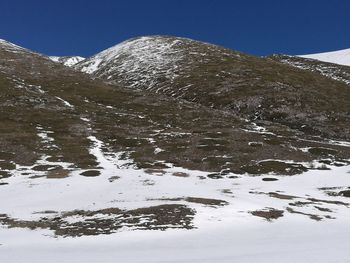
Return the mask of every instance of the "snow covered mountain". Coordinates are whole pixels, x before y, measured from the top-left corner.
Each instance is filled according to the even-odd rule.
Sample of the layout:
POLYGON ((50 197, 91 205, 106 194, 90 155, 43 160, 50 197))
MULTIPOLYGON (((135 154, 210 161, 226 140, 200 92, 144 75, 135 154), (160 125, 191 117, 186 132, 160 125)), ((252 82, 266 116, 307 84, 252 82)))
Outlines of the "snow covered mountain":
POLYGON ((56 56, 51 56, 49 57, 52 61, 57 62, 58 62, 66 66, 71 67, 84 60, 86 59, 80 56, 60 56, 62 57, 56 56))
MULTIPOLYGON (((75 68, 109 83, 132 89, 144 90, 192 102, 198 103, 207 107, 230 112, 251 120, 259 120, 279 122, 294 127, 303 126, 305 130, 313 130, 325 135, 330 133, 342 136, 350 136, 346 130, 329 131, 330 127, 344 126, 342 121, 335 126, 323 123, 315 119, 324 119, 328 107, 321 109, 320 102, 309 100, 308 96, 312 93, 323 101, 321 105, 329 105, 329 109, 339 104, 339 100, 343 100, 339 92, 333 92, 338 89, 349 90, 346 85, 337 81, 321 80, 307 71, 301 71, 287 65, 283 66, 270 59, 256 57, 244 54, 218 46, 183 38, 164 36, 150 36, 131 39, 99 53, 77 64, 75 68), (309 109, 307 114, 298 105, 304 105, 309 109), (327 89, 328 98, 321 95, 327 89)), ((343 102, 344 107, 349 102, 343 102)))
POLYGON ((303 55, 299 55, 299 57, 311 59, 315 59, 320 61, 332 63, 341 65, 350 66, 350 49, 343 49, 345 50, 340 50, 336 51, 328 52, 313 54, 303 55))
POLYGON ((296 66, 273 58, 260 58, 189 39, 156 36, 132 39, 76 64, 73 68, 53 61, 49 57, 0 40, 0 262, 69 262, 74 258, 81 262, 115 262, 116 258, 129 262, 248 262, 255 262, 258 256, 264 262, 280 262, 282 257, 287 262, 347 262, 347 254, 350 207, 349 171, 350 159, 350 90, 348 84, 296 66))

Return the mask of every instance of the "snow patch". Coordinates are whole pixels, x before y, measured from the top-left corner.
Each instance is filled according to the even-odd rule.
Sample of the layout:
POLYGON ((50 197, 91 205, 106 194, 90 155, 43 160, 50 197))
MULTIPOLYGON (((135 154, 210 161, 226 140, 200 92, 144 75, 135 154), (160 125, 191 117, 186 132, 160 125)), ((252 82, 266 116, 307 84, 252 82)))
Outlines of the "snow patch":
POLYGON ((350 66, 350 49, 343 49, 345 50, 341 50, 329 52, 320 53, 304 55, 297 55, 300 57, 305 58, 314 59, 325 62, 333 63, 341 65, 350 66))

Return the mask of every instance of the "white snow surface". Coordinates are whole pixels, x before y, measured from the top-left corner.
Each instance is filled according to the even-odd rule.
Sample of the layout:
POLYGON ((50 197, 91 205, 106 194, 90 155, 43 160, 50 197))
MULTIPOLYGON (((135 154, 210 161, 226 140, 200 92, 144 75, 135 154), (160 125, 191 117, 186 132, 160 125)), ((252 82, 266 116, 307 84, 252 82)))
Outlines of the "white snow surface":
POLYGON ((52 61, 60 63, 66 66, 71 67, 84 60, 85 60, 85 58, 80 56, 61 57, 58 56, 51 56, 49 57, 52 61))
POLYGON ((303 222, 295 218, 288 221, 283 220, 273 223, 234 221, 224 220, 216 224, 209 223, 200 229, 191 231, 177 230, 170 230, 163 232, 142 231, 124 232, 117 235, 90 237, 86 237, 75 239, 55 239, 43 236, 49 234, 45 231, 35 232, 13 229, 5 231, 0 228, 1 240, 8 240, 0 249, 0 262, 22 263, 33 262, 39 263, 55 262, 76 262, 93 263, 97 262, 110 263, 118 262, 137 263, 231 263, 250 263, 254 262, 271 263, 319 262, 346 263, 350 262, 350 255, 347 250, 350 239, 348 236, 349 224, 346 220, 317 224, 313 224, 309 222, 303 222))
POLYGON ((300 57, 305 58, 314 59, 325 62, 333 63, 341 65, 350 66, 350 49, 343 49, 345 50, 340 50, 336 51, 328 52, 314 54, 302 55, 297 55, 300 57))
MULTIPOLYGON (((78 176, 73 176, 66 180, 39 181, 28 187, 31 183, 18 177, 12 180, 16 183, 5 188, 0 192, 2 212, 6 211, 17 217, 32 219, 36 217, 31 211, 40 211, 50 208, 65 210, 79 207, 95 209, 116 204, 120 207, 130 208, 155 204, 160 201, 146 201, 146 198, 166 196, 171 197, 186 195, 217 197, 231 202, 229 206, 214 208, 198 205, 192 205, 197 211, 195 222, 197 229, 189 230, 143 231, 124 231, 110 235, 74 238, 53 238, 51 231, 0 228, 0 262, 30 262, 44 263, 49 262, 115 262, 116 258, 122 262, 146 263, 232 262, 247 263, 259 261, 268 263, 279 262, 289 263, 300 262, 327 262, 348 263, 350 258, 347 247, 350 240, 348 233, 349 224, 349 208, 328 204, 327 207, 337 211, 336 219, 318 222, 313 221, 302 215, 289 214, 274 222, 267 222, 260 218, 251 216, 247 211, 269 207, 282 208, 292 201, 275 199, 262 195, 254 196, 248 192, 253 190, 266 192, 278 189, 290 194, 309 195, 329 199, 316 189, 321 186, 336 186, 349 181, 349 167, 336 168, 332 171, 309 172, 301 176, 287 177, 275 182, 262 183, 260 178, 243 176, 236 181, 222 180, 213 180, 209 182, 202 182, 195 177, 205 173, 193 171, 190 178, 177 178, 167 175, 163 177, 141 174, 137 171, 112 168, 113 163, 100 155, 99 161, 111 169, 105 172, 105 176, 118 174, 123 177, 111 184, 104 177, 84 179, 78 176), (233 192, 233 196, 225 196, 217 190, 229 187, 233 192), (141 183, 144 179, 156 181, 153 186, 143 187, 141 183)), ((91 150, 97 155, 102 154, 98 148, 91 150)), ((102 143, 92 136, 98 147, 102 143)), ((313 210, 300 209, 304 212, 316 212, 313 210)))

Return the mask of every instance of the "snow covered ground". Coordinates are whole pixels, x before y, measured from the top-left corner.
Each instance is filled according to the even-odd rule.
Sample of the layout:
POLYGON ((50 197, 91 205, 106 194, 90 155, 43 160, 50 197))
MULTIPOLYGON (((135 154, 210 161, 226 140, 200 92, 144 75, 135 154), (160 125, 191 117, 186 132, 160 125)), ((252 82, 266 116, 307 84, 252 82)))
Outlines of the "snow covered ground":
MULTIPOLYGON (((264 262, 349 262, 350 255, 347 251, 347 247, 350 240, 349 234, 348 208, 329 205, 332 209, 337 209, 336 219, 318 222, 309 219, 301 215, 291 214, 273 222, 269 222, 257 217, 253 217, 245 213, 246 209, 252 209, 261 208, 267 205, 277 207, 282 205, 282 200, 268 200, 268 198, 252 198, 243 190, 256 189, 267 191, 274 189, 281 189, 282 184, 297 193, 307 189, 316 191, 316 185, 335 185, 350 175, 347 168, 341 168, 332 172, 310 173, 298 179, 288 178, 277 185, 273 182, 266 187, 256 180, 249 178, 245 178, 240 181, 242 188, 237 186, 231 205, 221 208, 201 207, 195 222, 197 229, 192 230, 138 231, 125 230, 111 235, 104 235, 74 238, 54 238, 51 232, 46 230, 10 229, 0 228, 0 258, 1 262, 78 262, 115 262, 116 260, 124 262, 253 262, 257 260, 264 262)), ((84 198, 77 200, 72 196, 68 199, 62 198, 61 205, 67 204, 69 200, 74 201, 69 206, 74 206, 75 202, 85 203, 88 199, 84 198)), ((52 196, 47 200, 51 207, 55 204, 52 196)), ((51 192, 53 188, 48 188, 46 192, 51 192)), ((35 200, 28 201, 25 207, 35 200)), ((226 187, 233 184, 225 182, 226 187)), ((35 208, 33 203, 30 208, 35 208)))
MULTIPOLYGON (((41 173, 33 171, 26 176, 17 174, 1 181, 8 184, 0 185, 0 221, 4 223, 0 228, 0 262, 91 262, 256 262, 350 262, 350 256, 347 249, 350 240, 349 232, 350 198, 333 194, 349 189, 350 183, 350 166, 333 167, 329 170, 312 170, 297 176, 281 176, 270 174, 262 176, 234 175, 230 178, 220 179, 210 179, 207 172, 191 171, 177 167, 172 167, 158 173, 145 170, 137 170, 125 165, 130 160, 120 160, 120 154, 106 153, 103 142, 93 136, 88 137, 92 144, 90 153, 95 155, 101 169, 100 176, 90 177, 81 176, 81 171, 72 169, 67 163, 59 164, 70 172, 69 176, 60 177, 32 176, 41 173), (91 215, 69 213, 78 209, 82 211, 97 211, 104 209, 116 208, 129 211, 143 207, 153 207, 166 204, 181 204, 194 210, 193 228, 189 229, 167 225, 165 230, 147 230, 128 224, 113 230, 108 234, 75 237, 56 234, 51 230, 41 226, 39 222, 47 222, 61 216, 65 224, 59 227, 72 227, 74 223, 87 224, 94 228, 104 228, 103 219, 120 220, 119 215, 98 213, 91 215), (36 222, 30 229, 22 224, 13 225, 12 220, 23 222, 36 222), (94 226, 93 219, 100 219, 94 226), (278 211, 277 216, 273 216, 273 211, 278 211)), ((54 145, 54 140, 43 127, 38 127, 38 136, 46 143, 54 145)), ((150 219, 141 215, 138 222, 150 219)), ((43 165, 47 156, 43 156, 39 163, 43 165)), ((19 171, 25 167, 16 167, 19 171)))
POLYGON ((320 61, 338 64, 343 65, 350 66, 350 49, 343 49, 345 50, 340 50, 336 51, 328 52, 313 54, 303 55, 299 55, 299 57, 307 58, 311 59, 315 59, 320 61))
POLYGON ((87 263, 100 262, 108 263, 113 262, 145 262, 149 263, 202 262, 208 263, 217 262, 239 262, 243 263, 260 262, 267 262, 271 263, 278 262, 290 263, 299 262, 329 262, 346 263, 350 261, 350 255, 347 250, 350 239, 348 234, 349 226, 348 219, 324 223, 306 222, 295 217, 291 220, 283 220, 274 223, 245 221, 223 221, 213 224, 208 224, 204 227, 196 230, 169 230, 164 232, 158 231, 141 231, 125 232, 113 235, 77 238, 55 239, 45 236, 49 234, 47 231, 11 230, 6 231, 0 230, 2 240, 6 240, 6 244, 2 245, 0 249, 0 262, 35 262, 39 263, 54 262, 83 262, 87 263))

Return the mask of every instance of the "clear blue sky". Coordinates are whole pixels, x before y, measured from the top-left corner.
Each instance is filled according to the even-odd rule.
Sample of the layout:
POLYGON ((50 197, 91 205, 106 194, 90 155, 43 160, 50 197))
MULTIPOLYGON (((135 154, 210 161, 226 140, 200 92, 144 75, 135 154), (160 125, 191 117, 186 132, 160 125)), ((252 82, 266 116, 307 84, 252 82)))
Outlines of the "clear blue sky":
POLYGON ((350 48, 350 0, 247 0, 243 1, 227 0, 72 0, 0 0, 0 37, 39 52, 51 55, 77 55, 88 56, 134 36, 161 34, 181 36, 209 42, 256 55, 264 55, 274 53, 301 54, 340 49, 350 48))

